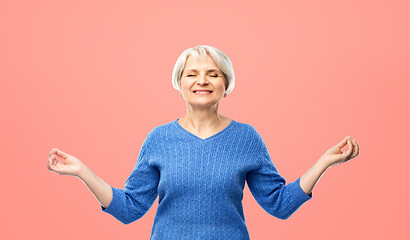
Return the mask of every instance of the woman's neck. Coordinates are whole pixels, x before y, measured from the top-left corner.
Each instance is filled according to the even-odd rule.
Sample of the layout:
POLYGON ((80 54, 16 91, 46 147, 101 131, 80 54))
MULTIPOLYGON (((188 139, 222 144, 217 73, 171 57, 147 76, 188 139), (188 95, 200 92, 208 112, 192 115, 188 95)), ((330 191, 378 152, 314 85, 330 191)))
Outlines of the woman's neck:
POLYGON ((187 108, 187 115, 179 119, 178 121, 182 126, 188 130, 194 131, 199 134, 202 133, 211 132, 219 129, 227 124, 230 119, 220 114, 217 107, 215 108, 197 109, 187 108))

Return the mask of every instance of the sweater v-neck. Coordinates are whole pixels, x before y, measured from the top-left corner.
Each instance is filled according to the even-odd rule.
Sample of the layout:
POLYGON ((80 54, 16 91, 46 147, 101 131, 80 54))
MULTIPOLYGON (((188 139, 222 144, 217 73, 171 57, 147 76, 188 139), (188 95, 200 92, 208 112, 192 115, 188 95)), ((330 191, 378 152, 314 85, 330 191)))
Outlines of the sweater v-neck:
POLYGON ((178 129, 189 137, 195 140, 202 142, 207 142, 216 138, 222 135, 231 129, 236 123, 236 121, 232 119, 232 120, 229 125, 220 131, 213 135, 206 138, 202 138, 192 133, 181 126, 178 121, 179 119, 178 117, 177 119, 173 121, 174 125, 178 129))

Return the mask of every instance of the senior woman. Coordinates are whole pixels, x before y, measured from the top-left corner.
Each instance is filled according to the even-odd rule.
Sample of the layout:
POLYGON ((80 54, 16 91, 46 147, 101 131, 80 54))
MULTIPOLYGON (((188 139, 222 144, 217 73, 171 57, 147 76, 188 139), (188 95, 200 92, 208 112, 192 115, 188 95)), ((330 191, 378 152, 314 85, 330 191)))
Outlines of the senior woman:
POLYGON ((320 158, 308 171, 295 181, 286 184, 285 179, 281 177, 272 161, 267 148, 262 138, 253 126, 233 120, 219 113, 219 101, 233 90, 235 79, 231 61, 223 52, 211 46, 201 45, 184 50, 177 60, 173 72, 172 83, 186 102, 187 112, 185 116, 154 128, 147 135, 141 147, 136 164, 127 180, 123 189, 112 187, 96 175, 82 162, 77 158, 54 148, 49 152, 48 169, 56 173, 76 176, 82 180, 92 192, 100 203, 102 211, 110 214, 123 223, 128 224, 141 218, 150 208, 158 195, 158 206, 151 232, 151 239, 250 239, 246 225, 242 205, 243 191, 245 180, 252 194, 260 206, 270 214, 281 219, 288 219, 303 203, 312 198, 312 190, 326 169, 337 164, 348 161, 358 155, 359 147, 356 141, 348 136, 324 153, 320 158), (340 150, 348 144, 346 151, 340 150), (62 157, 62 162, 56 156, 62 157))

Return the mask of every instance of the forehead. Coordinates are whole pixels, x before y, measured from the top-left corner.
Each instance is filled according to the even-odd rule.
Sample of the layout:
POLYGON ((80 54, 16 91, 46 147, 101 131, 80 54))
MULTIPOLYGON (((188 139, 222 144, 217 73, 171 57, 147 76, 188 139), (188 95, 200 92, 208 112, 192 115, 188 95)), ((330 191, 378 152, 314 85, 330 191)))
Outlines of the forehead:
POLYGON ((198 71, 202 69, 206 70, 211 69, 215 69, 219 70, 216 63, 215 62, 212 57, 207 54, 206 56, 204 55, 200 55, 196 57, 192 56, 193 55, 188 56, 185 66, 184 71, 197 70, 199 70, 198 71))

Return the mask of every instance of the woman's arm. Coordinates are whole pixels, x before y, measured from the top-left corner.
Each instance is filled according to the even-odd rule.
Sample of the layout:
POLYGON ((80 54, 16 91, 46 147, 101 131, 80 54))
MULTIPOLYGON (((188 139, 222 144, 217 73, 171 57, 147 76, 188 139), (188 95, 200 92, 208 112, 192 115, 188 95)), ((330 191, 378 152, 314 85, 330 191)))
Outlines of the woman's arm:
POLYGON ((306 194, 310 194, 314 187, 321 177, 326 170, 330 167, 341 163, 346 162, 353 158, 357 156, 359 152, 359 147, 357 141, 348 136, 336 145, 328 150, 306 173, 301 176, 300 181, 300 186, 306 194), (349 146, 346 151, 342 153, 341 149, 348 143, 349 146))
POLYGON ((57 149, 52 149, 49 155, 48 162, 48 170, 61 174, 76 176, 82 180, 100 203, 102 211, 110 214, 123 223, 128 224, 141 218, 150 208, 154 202, 158 194, 157 190, 159 182, 159 170, 154 166, 149 163, 150 155, 148 154, 147 141, 144 141, 138 156, 137 162, 133 170, 127 180, 124 188, 113 188, 95 174, 84 164, 78 159, 57 149), (64 159, 59 161, 56 156, 64 159))
POLYGON ((54 148, 49 152, 48 165, 48 169, 61 175, 71 175, 80 178, 94 195, 101 205, 106 208, 112 200, 113 194, 111 186, 104 181, 95 174, 83 163, 77 158, 59 150, 59 149, 54 148), (63 159, 64 160, 58 160, 57 156, 63 159))
POLYGON ((301 176, 300 181, 300 186, 305 193, 309 195, 312 191, 314 187, 328 167, 330 167, 325 164, 319 159, 306 173, 301 176))
POLYGON ((79 173, 78 178, 80 178, 92 193, 99 202, 102 207, 107 208, 111 202, 113 197, 113 194, 111 186, 99 177, 94 173, 85 165, 84 164, 82 171, 79 173))

